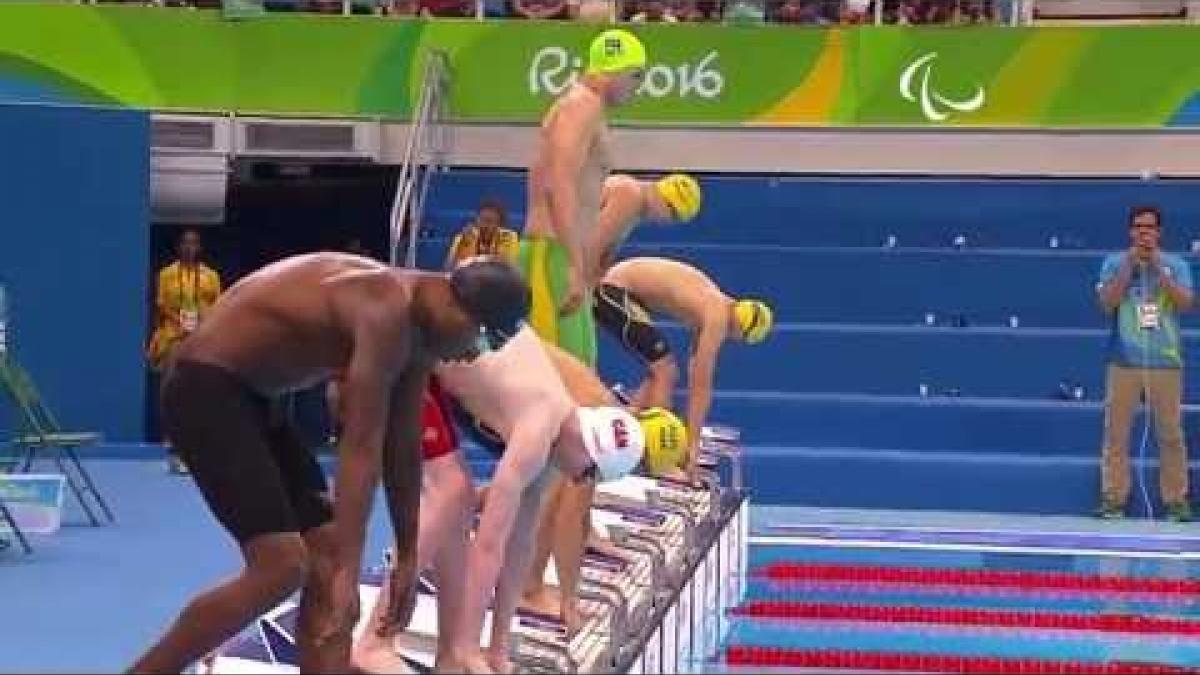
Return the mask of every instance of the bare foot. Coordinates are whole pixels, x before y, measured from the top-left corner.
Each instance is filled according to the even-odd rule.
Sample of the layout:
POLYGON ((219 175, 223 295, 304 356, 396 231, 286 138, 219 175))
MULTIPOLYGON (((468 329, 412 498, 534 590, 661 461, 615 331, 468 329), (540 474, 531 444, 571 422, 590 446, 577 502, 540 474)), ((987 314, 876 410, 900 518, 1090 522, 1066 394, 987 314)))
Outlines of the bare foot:
POLYGON ((577 601, 566 606, 561 607, 560 612, 562 621, 568 632, 568 636, 574 637, 582 627, 600 616, 603 610, 597 609, 589 609, 582 607, 580 603, 577 601))
POLYGON ((562 607, 560 611, 561 619, 569 637, 575 636, 586 620, 585 616, 578 607, 577 603, 571 603, 566 606, 562 607))
POLYGON ((514 664, 508 657, 506 653, 489 652, 487 658, 487 662, 494 672, 499 674, 508 675, 515 672, 514 664))
POLYGON ((360 643, 355 645, 352 652, 351 661, 353 667, 364 673, 416 673, 403 657, 396 653, 390 646, 390 640, 380 640, 370 640, 369 644, 360 643))
POLYGON ((558 615, 561 603, 560 596, 557 587, 543 585, 537 591, 527 594, 522 598, 521 607, 530 611, 551 615, 558 615))
POLYGON ((460 662, 447 659, 448 660, 436 662, 431 672, 434 673, 462 673, 467 672, 466 667, 460 662))
POLYGON ((350 660, 350 664, 361 673, 416 673, 404 658, 389 649, 380 649, 376 650, 355 650, 350 660))
POLYGON ((487 675, 494 673, 488 659, 481 653, 476 653, 468 657, 461 660, 462 670, 459 672, 468 673, 479 673, 487 675))

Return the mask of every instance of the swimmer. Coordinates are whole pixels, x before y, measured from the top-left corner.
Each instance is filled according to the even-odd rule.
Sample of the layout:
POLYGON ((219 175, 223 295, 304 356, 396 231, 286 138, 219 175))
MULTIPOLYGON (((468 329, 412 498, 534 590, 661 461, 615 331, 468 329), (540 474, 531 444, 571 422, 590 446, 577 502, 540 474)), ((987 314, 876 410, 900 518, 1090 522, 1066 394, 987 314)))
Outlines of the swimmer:
POLYGON ((437 360, 471 360, 480 353, 484 336, 501 345, 527 311, 529 290, 512 266, 493 258, 470 259, 447 275, 393 269, 365 258, 341 253, 319 253, 288 258, 257 271, 236 284, 214 305, 207 320, 182 344, 161 389, 165 424, 211 510, 242 550, 244 568, 238 576, 193 598, 163 637, 129 669, 136 673, 178 673, 302 587, 297 633, 302 672, 344 672, 349 666, 351 632, 358 620, 358 584, 366 522, 381 471, 397 542, 405 602, 396 612, 410 612, 415 599, 415 545, 419 507, 419 408, 428 373, 437 360), (304 388, 343 370, 345 425, 341 438, 334 504, 329 502, 324 475, 313 454, 284 422, 269 419, 270 402, 287 393, 304 388))
MULTIPOLYGON (((501 350, 468 364, 444 364, 436 369, 437 380, 453 402, 452 411, 464 429, 501 456, 485 498, 478 530, 467 557, 464 611, 455 625, 451 658, 438 661, 438 669, 459 672, 508 672, 509 629, 524 583, 544 488, 555 471, 573 481, 612 480, 627 474, 641 462, 646 438, 639 419, 613 403, 607 392, 599 394, 594 390, 583 398, 605 405, 583 405, 574 398, 588 386, 580 381, 572 388, 564 384, 571 361, 592 379, 591 370, 569 355, 539 339, 530 328, 523 329, 501 350), (491 639, 486 654, 478 645, 487 605, 495 591, 491 639)), ((460 563, 445 574, 438 570, 440 605, 452 589, 444 587, 443 580, 463 570, 460 563)), ((459 531, 446 529, 444 536, 458 538, 459 531)), ((385 620, 386 626, 404 627, 398 622, 385 620)), ((376 607, 373 622, 386 610, 376 607)), ((439 616, 439 643, 443 626, 439 616)), ((394 593, 388 603, 396 604, 394 593)))
POLYGON ((606 110, 632 101, 646 71, 646 53, 643 44, 630 32, 614 28, 600 33, 590 45, 585 75, 554 103, 542 120, 535 157, 530 167, 527 184, 527 215, 519 257, 521 267, 534 295, 529 320, 538 335, 568 351, 593 368, 596 362, 596 338, 588 278, 592 269, 586 250, 599 214, 604 180, 611 168, 606 110))
POLYGON ((594 311, 598 324, 645 364, 648 377, 635 393, 632 403, 638 407, 670 407, 679 369, 668 342, 655 325, 651 314, 661 314, 681 323, 692 331, 692 351, 688 368, 688 399, 686 413, 688 444, 686 471, 692 479, 696 476, 699 439, 710 408, 717 358, 726 338, 755 345, 765 339, 773 328, 773 314, 769 306, 760 300, 730 298, 703 272, 687 263, 658 257, 639 257, 623 260, 606 271, 599 287, 594 311))
POLYGON ((641 180, 626 174, 614 174, 604 180, 598 225, 588 245, 589 258, 592 262, 591 286, 598 286, 605 271, 613 264, 616 251, 627 238, 637 223, 643 220, 656 223, 686 223, 695 218, 701 208, 703 197, 700 185, 693 177, 685 174, 671 174, 655 181, 641 180))
MULTIPOLYGON (((557 613, 570 632, 574 632, 584 620, 578 609, 578 584, 583 553, 588 545, 603 546, 599 537, 591 536, 590 514, 595 485, 588 483, 577 485, 558 478, 549 491, 540 521, 536 547, 523 598, 524 607, 545 613, 557 613), (552 555, 559 578, 559 588, 557 592, 543 582, 552 555)), ((688 222, 698 214, 702 203, 702 192, 697 180, 685 174, 671 174, 656 181, 641 180, 625 174, 614 174, 605 179, 597 228, 588 246, 588 256, 594 265, 588 285, 595 285, 612 262, 616 251, 639 221, 666 223, 688 222)), ((655 440, 664 448, 644 467, 652 476, 677 473, 686 440, 686 431, 671 432, 671 424, 657 429, 655 440)), ((612 395, 593 372, 575 373, 575 381, 592 382, 600 390, 596 395, 606 397, 613 404, 612 395)), ((576 361, 575 367, 587 369, 576 361)))

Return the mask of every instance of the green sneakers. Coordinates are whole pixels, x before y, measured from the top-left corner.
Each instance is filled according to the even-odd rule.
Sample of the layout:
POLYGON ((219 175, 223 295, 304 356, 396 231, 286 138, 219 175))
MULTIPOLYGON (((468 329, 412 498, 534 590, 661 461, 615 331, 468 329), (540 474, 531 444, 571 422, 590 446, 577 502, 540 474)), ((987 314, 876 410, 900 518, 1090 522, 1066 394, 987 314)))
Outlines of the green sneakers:
MULTIPOLYGON (((1191 522, 1193 518, 1190 505, 1186 502, 1178 502, 1165 504, 1165 516, 1168 521, 1180 523, 1191 522)), ((1096 517, 1107 520, 1116 520, 1123 519, 1126 515, 1126 506, 1118 501, 1103 500, 1095 513, 1096 517)))
POLYGON ((1126 506, 1122 503, 1105 499, 1095 513, 1097 517, 1107 520, 1116 520, 1124 518, 1126 514, 1126 506))
POLYGON ((1173 522, 1183 523, 1192 521, 1192 514, 1190 506, 1187 502, 1177 502, 1164 505, 1166 508, 1166 518, 1173 522))

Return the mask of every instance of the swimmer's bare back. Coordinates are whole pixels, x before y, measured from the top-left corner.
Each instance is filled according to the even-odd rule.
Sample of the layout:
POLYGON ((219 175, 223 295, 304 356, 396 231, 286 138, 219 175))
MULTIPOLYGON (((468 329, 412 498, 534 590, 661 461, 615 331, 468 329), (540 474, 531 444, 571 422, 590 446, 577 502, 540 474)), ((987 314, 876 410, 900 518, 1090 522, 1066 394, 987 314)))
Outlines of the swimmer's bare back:
MULTIPOLYGON (((338 253, 317 253, 293 257, 264 267, 239 281, 220 299, 199 329, 178 348, 177 359, 214 364, 239 375, 249 385, 267 397, 314 385, 345 369, 352 355, 356 313, 364 311, 380 312, 392 331, 399 333, 410 329, 411 296, 416 281, 427 273, 393 269, 364 257, 338 253)), ((395 375, 409 364, 399 360, 391 364, 395 375)))
POLYGON ((666 314, 694 328, 713 320, 720 322, 725 320, 729 298, 712 279, 695 267, 680 261, 656 257, 636 257, 623 260, 610 267, 603 277, 603 281, 629 290, 653 312, 666 314))

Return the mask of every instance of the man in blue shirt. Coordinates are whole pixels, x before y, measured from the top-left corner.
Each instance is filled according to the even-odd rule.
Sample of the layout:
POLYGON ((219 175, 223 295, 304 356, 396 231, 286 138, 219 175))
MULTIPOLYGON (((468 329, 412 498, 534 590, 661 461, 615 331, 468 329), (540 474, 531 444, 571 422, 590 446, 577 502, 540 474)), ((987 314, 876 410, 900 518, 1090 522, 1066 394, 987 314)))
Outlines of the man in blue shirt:
POLYGON ((1170 520, 1189 521, 1187 453, 1182 432, 1182 347, 1178 314, 1191 308, 1194 299, 1190 267, 1181 257, 1160 251, 1161 212, 1154 206, 1138 206, 1131 210, 1130 231, 1132 245, 1128 251, 1108 255, 1104 260, 1097 286, 1098 301, 1112 322, 1108 350, 1107 389, 1104 423, 1101 518, 1122 518, 1130 490, 1129 438, 1133 414, 1143 394, 1152 414, 1160 457, 1160 492, 1170 520))

